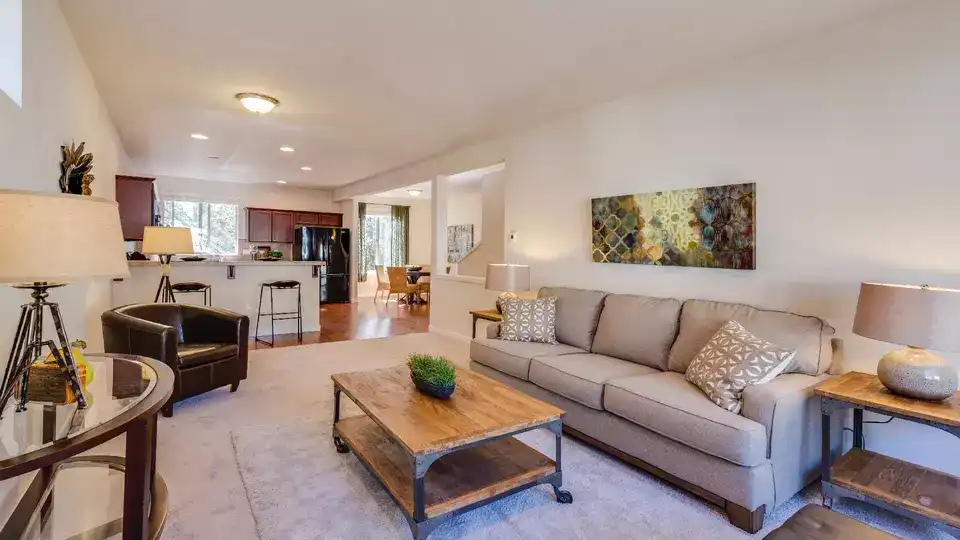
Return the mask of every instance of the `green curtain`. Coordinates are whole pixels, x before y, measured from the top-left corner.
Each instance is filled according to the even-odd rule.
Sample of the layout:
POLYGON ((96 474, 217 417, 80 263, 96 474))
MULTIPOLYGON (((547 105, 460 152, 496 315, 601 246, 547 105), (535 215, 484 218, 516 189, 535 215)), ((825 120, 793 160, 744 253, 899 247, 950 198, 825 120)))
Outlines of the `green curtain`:
POLYGON ((395 265, 400 266, 408 264, 409 242, 409 206, 391 206, 391 213, 392 238, 391 247, 391 260, 395 265))
POLYGON ((357 253, 358 269, 357 280, 364 283, 367 279, 368 268, 371 263, 368 256, 368 249, 366 237, 366 203, 359 201, 358 206, 356 236, 357 234, 357 253))

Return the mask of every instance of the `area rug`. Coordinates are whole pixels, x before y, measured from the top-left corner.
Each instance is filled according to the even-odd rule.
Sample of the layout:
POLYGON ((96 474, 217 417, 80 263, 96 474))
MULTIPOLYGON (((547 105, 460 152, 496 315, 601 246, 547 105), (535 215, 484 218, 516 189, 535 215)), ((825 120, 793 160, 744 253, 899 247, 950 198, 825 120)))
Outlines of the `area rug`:
MULTIPOLYGON (((575 499, 572 505, 558 505, 549 486, 539 486, 454 518, 433 531, 430 540, 531 539, 667 539, 692 538, 739 539, 752 537, 729 524, 720 509, 656 479, 575 440, 564 439, 564 488, 570 490, 575 499)), ((330 539, 371 540, 412 538, 409 527, 392 500, 352 454, 337 454, 331 441, 331 421, 319 418, 274 426, 247 427, 233 431, 232 440, 237 462, 261 540, 285 540, 330 539)), ((949 538, 914 522, 854 501, 838 504, 842 512, 904 538, 949 538)), ((755 536, 759 539, 807 503, 819 503, 818 491, 812 487, 768 514, 765 529, 755 536)), ((551 456, 554 440, 548 432, 534 430, 518 438, 551 456)))

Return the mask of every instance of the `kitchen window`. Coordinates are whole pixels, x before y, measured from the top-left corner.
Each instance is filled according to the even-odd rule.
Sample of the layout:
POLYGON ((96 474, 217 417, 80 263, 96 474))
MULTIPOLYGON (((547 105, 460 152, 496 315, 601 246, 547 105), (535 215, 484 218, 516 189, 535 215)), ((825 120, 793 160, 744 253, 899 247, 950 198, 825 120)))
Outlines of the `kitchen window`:
POLYGON ((196 253, 215 255, 238 255, 238 226, 239 206, 232 204, 185 200, 164 200, 161 205, 161 225, 175 227, 187 227, 191 229, 196 253))

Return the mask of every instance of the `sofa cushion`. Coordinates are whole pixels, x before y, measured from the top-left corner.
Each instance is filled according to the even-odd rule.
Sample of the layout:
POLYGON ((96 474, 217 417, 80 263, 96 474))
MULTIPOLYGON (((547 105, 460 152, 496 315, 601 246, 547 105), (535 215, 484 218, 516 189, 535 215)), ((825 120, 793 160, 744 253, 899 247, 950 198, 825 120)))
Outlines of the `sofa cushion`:
POLYGON ((551 356, 580 353, 584 353, 584 350, 562 344, 549 344, 526 342, 507 341, 498 339, 478 338, 471 341, 470 358, 474 361, 502 372, 524 380, 528 380, 531 359, 541 356, 551 356))
POLYGON ((605 387, 603 403, 606 410, 643 427, 706 453, 742 466, 755 466, 764 461, 767 455, 767 442, 766 429, 762 424, 721 408, 713 403, 695 386, 687 382, 683 375, 671 372, 609 380, 605 387))
POLYGON ((824 372, 830 367, 832 359, 831 336, 836 332, 833 328, 817 317, 800 315, 788 312, 758 309, 747 305, 697 300, 686 300, 683 305, 680 318, 679 334, 670 352, 668 366, 671 371, 685 373, 691 361, 716 332, 729 320, 737 321, 759 338, 796 351, 795 357, 783 373, 802 373, 814 376, 824 372))
POLYGON ((178 362, 181 367, 193 367, 215 361, 237 356, 239 352, 238 344, 209 343, 187 344, 178 344, 178 362))
POLYGON ((603 409, 602 400, 605 382, 611 379, 645 374, 660 373, 657 370, 631 362, 598 354, 567 354, 569 355, 540 357, 533 359, 530 365, 529 380, 540 387, 551 391, 590 407, 599 410, 603 409))
POLYGON ((676 338, 681 305, 680 301, 670 298, 656 298, 643 296, 611 294, 605 298, 592 348, 592 352, 630 361, 665 371, 670 348, 676 338))
POLYGON ((602 291, 585 290, 561 287, 544 287, 539 290, 539 297, 544 298, 553 296, 557 297, 556 336, 559 342, 579 348, 586 351, 590 350, 596 330, 604 298, 608 294, 602 291))

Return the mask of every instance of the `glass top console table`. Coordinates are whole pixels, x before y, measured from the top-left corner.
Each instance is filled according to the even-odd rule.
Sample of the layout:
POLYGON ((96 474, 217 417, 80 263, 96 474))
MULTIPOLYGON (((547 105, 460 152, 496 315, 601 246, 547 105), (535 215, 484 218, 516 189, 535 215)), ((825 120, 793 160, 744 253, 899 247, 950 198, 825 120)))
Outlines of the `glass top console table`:
POLYGON ((85 354, 95 375, 85 391, 87 409, 78 409, 75 403, 59 405, 41 402, 29 402, 25 411, 17 413, 12 399, 0 418, 0 481, 35 473, 1 530, 0 538, 27 540, 107 539, 142 540, 160 538, 167 513, 167 491, 165 483, 155 470, 157 414, 173 393, 174 374, 166 365, 147 357, 112 354, 85 354), (125 433, 125 457, 81 454, 125 433))

